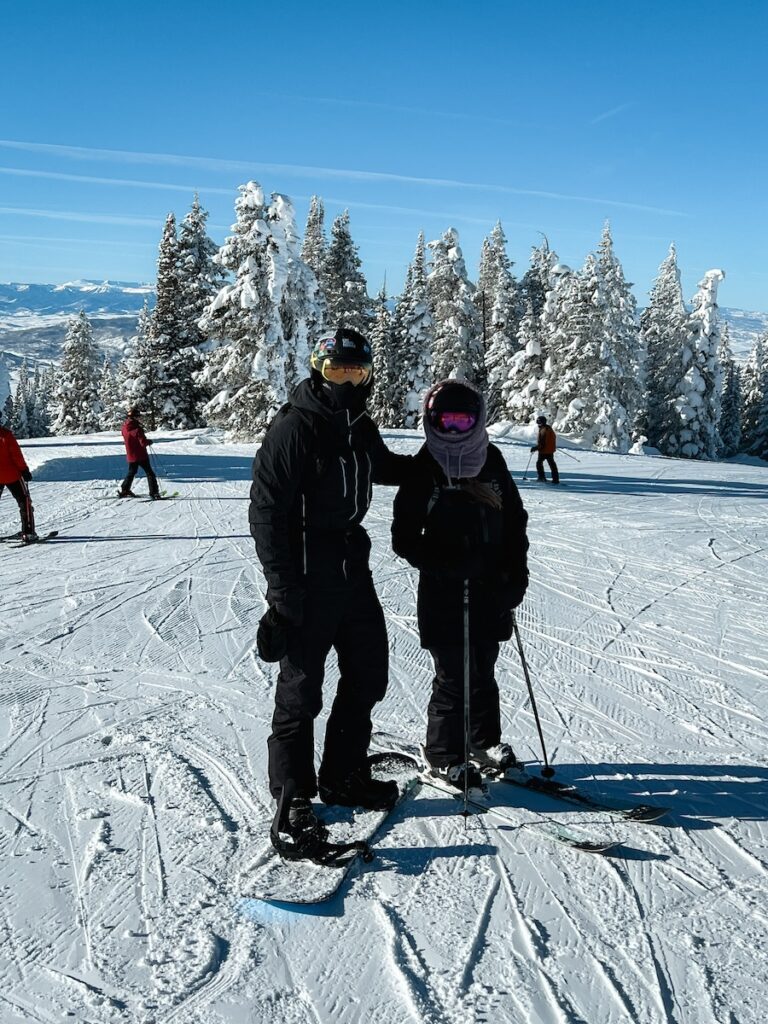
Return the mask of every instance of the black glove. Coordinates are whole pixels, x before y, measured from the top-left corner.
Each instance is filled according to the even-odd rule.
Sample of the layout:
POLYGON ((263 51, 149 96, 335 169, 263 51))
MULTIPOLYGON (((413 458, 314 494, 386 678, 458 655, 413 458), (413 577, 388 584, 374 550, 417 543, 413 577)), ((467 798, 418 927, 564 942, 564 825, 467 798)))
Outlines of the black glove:
POLYGON ((286 620, 292 625, 297 626, 303 623, 303 611, 304 595, 302 589, 272 590, 267 593, 267 600, 271 602, 281 617, 286 620))
POLYGON ((537 446, 533 446, 530 450, 532 454, 533 453, 537 451, 537 446))
POLYGON ((264 662, 279 662, 287 653, 291 626, 287 619, 280 615, 274 606, 271 606, 260 620, 257 632, 256 642, 258 655, 264 662))
POLYGON ((29 483, 32 479, 32 474, 29 468, 25 468, 22 474, 22 478, 29 483))

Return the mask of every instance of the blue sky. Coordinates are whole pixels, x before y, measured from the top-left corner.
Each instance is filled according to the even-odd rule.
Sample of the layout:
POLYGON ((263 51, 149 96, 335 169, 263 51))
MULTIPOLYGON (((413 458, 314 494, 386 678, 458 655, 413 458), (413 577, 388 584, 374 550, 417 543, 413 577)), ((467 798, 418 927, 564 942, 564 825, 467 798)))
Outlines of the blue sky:
POLYGON ((294 199, 302 226, 311 194, 324 196, 328 220, 347 206, 372 293, 386 276, 390 291, 398 289, 421 228, 430 239, 452 225, 459 230, 470 274, 474 276, 482 238, 500 217, 520 275, 543 231, 562 261, 577 267, 597 244, 604 221, 610 218, 617 252, 642 304, 671 240, 676 242, 688 298, 705 270, 719 265, 727 274, 719 296, 723 305, 768 310, 767 222, 765 197, 768 3, 762 2, 580 2, 399 2, 384 6, 288 1, 274 7, 230 0, 119 4, 78 0, 72 5, 32 1, 2 4, 3 40, 0 82, 0 280, 58 282, 79 278, 151 280, 162 222, 170 209, 182 216, 198 188, 217 242, 231 223, 237 185, 251 178, 294 199))

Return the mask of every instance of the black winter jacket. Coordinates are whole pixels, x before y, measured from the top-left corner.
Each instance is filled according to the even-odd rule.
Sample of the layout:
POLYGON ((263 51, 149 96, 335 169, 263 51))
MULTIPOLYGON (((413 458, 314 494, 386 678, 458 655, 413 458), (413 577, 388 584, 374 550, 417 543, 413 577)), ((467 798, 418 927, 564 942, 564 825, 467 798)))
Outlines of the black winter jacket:
POLYGON ((528 517, 500 450, 491 444, 478 480, 491 486, 503 502, 499 510, 460 489, 448 487, 445 475, 424 445, 414 459, 413 480, 401 486, 395 499, 392 532, 394 551, 420 570, 417 607, 421 646, 461 645, 463 634, 463 579, 470 579, 470 635, 473 642, 508 640, 512 632, 511 609, 521 602, 528 582, 526 525, 528 517))
POLYGON ((294 391, 289 402, 277 413, 254 459, 249 514, 250 528, 268 585, 267 599, 281 615, 300 624, 305 590, 339 587, 367 572, 370 541, 361 523, 369 507, 373 483, 397 485, 405 481, 414 458, 389 452, 368 414, 333 409, 320 384, 306 379, 294 391))

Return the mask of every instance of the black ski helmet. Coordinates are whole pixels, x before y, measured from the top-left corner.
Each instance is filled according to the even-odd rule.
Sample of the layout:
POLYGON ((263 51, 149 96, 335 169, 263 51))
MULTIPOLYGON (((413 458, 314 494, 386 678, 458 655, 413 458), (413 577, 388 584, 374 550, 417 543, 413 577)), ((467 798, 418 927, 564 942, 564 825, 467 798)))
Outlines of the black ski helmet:
POLYGON ((543 415, 541 415, 537 417, 536 422, 537 425, 542 426, 547 424, 547 418, 543 415))
POLYGON ((426 414, 433 424, 441 412, 470 412, 479 417, 483 403, 482 395, 475 389, 458 380, 448 380, 433 391, 426 414))
POLYGON ((321 366, 323 361, 330 358, 345 363, 371 366, 373 361, 371 345, 361 333, 352 328, 339 327, 334 335, 324 337, 316 342, 311 353, 310 362, 313 374, 321 378, 321 366))

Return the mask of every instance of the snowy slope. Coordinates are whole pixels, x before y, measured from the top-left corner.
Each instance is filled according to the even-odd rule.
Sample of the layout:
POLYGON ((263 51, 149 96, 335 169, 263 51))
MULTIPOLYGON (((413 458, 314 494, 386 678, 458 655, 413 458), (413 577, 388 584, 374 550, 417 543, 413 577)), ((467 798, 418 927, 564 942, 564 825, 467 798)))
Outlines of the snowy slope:
MULTIPOLYGON (((150 1022, 163 1024, 530 1022, 534 1024, 756 1024, 764 1019, 768 984, 765 893, 768 874, 766 678, 768 475, 765 468, 586 453, 560 458, 566 488, 520 484, 530 516, 532 585, 519 616, 550 749, 561 779, 578 779, 591 790, 666 802, 674 814, 663 826, 623 824, 504 788, 515 826, 488 815, 465 824, 452 801, 425 790, 399 808, 378 844, 379 858, 346 882, 336 900, 298 913, 241 898, 243 879, 264 848, 269 801, 264 762, 275 671, 254 658, 253 642, 264 590, 246 523, 251 446, 212 444, 213 436, 167 434, 156 446, 164 476, 183 497, 163 504, 99 500, 123 471, 116 435, 28 442, 39 528, 61 528, 59 540, 23 551, 0 546, 0 706, 2 881, 0 1021, 150 1022), (595 857, 561 848, 525 829, 543 813, 622 841, 615 857, 595 857)), ((413 572, 388 551, 392 490, 379 488, 369 518, 375 580, 387 614, 392 655, 390 692, 377 710, 378 743, 413 747, 422 737, 431 670, 415 636, 413 572)), ((536 758, 535 732, 517 657, 507 644, 499 669, 506 734, 525 758, 536 758)), ((502 438, 499 443, 518 482, 529 455, 525 444, 502 438)), ((0 533, 17 529, 15 504, 5 495, 0 507, 0 533)), ((392 431, 388 442, 402 452, 416 449, 415 434, 392 431)))

